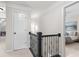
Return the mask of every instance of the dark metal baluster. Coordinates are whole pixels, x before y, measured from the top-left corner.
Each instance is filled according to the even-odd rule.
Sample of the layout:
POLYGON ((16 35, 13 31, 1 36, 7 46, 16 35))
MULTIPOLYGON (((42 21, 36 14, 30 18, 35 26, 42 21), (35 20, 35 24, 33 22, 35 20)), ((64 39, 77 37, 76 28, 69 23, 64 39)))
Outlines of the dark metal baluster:
POLYGON ((50 37, 47 38, 49 38, 48 41, 49 39, 48 43, 48 47, 49 53, 48 51, 49 55, 50 58, 50 37))
POLYGON ((51 40, 53 41, 52 44, 53 42, 52 47, 53 45, 52 54, 53 57, 54 53, 54 37, 52 37, 53 39, 51 40))
POLYGON ((51 38, 51 42, 50 40, 51 46, 51 52, 50 50, 51 53, 51 57, 52 55, 52 36, 51 38))
POLYGON ((45 44, 43 45, 44 47, 44 56, 46 56, 46 43, 46 37, 44 37, 44 42, 45 44))
POLYGON ((57 54, 59 54, 59 37, 57 37, 57 44, 58 42, 57 47, 57 54))
POLYGON ((55 41, 54 46, 55 46, 54 49, 55 51, 54 56, 56 53, 56 35, 54 38, 55 41))
POLYGON ((44 51, 44 39, 42 37, 42 56, 45 56, 43 55, 44 51))
POLYGON ((59 53, 59 35, 58 37, 58 55, 59 53))
POLYGON ((49 39, 48 43, 48 47, 49 53, 48 51, 49 55, 50 58, 50 37, 47 38, 49 38, 48 41, 49 39))
POLYGON ((57 39, 57 35, 55 39, 56 41, 56 51, 55 56, 57 53, 58 47, 57 46, 58 44, 57 39))
POLYGON ((47 55, 47 41, 45 36, 45 44, 46 42, 45 49, 45 58, 47 55))
POLYGON ((41 48, 42 40, 41 42, 42 38, 42 32, 37 32, 38 38, 39 44, 38 42, 38 47, 39 57, 42 57, 41 52, 41 48))
POLYGON ((52 35, 50 38, 50 57, 51 55, 51 47, 52 47, 51 43, 51 39, 52 35))
POLYGON ((44 42, 45 44, 43 45, 44 47, 44 56, 46 56, 46 43, 46 37, 44 37, 44 42))
POLYGON ((41 38, 44 40, 42 40, 43 42, 43 46, 42 44, 43 50, 43 56, 45 57, 46 52, 45 54, 46 44, 45 40, 46 42, 45 37, 41 38))
POLYGON ((47 56, 45 57, 48 57, 48 37, 46 38, 47 44, 47 48, 46 46, 47 50, 46 53, 47 51, 47 56))
POLYGON ((48 49, 47 54, 49 58, 49 37, 47 37, 47 51, 48 49))
POLYGON ((52 55, 52 36, 51 38, 51 42, 50 40, 51 46, 51 52, 50 50, 51 53, 51 57, 52 55))
POLYGON ((54 56, 56 53, 56 37, 54 37, 54 56))
POLYGON ((55 36, 53 40, 55 41, 52 42, 54 42, 53 46, 54 44, 54 54, 55 56, 56 48, 55 50, 56 46, 56 43, 55 36))
POLYGON ((55 35, 55 56, 57 52, 57 42, 56 41, 57 37, 55 35))
POLYGON ((44 45, 43 39, 42 37, 41 49, 41 54, 43 57, 43 47, 44 49, 43 45, 44 45))
POLYGON ((57 39, 57 35, 56 37, 56 55, 58 50, 57 44, 58 45, 57 39))
POLYGON ((48 56, 48 37, 46 38, 47 42, 47 58, 48 56))
POLYGON ((52 55, 52 50, 53 44, 52 46, 53 41, 52 43, 52 36, 51 39, 51 57, 52 55))
POLYGON ((49 37, 49 45, 50 43, 49 48, 49 53, 51 57, 51 37, 49 37))
POLYGON ((58 36, 56 36, 56 55, 58 52, 58 36))
POLYGON ((49 40, 50 40, 48 36, 48 58, 49 56, 49 43, 50 45, 49 40))
POLYGON ((44 56, 46 56, 46 37, 44 37, 45 42, 44 40, 45 44, 44 47, 45 45, 44 52, 44 56))

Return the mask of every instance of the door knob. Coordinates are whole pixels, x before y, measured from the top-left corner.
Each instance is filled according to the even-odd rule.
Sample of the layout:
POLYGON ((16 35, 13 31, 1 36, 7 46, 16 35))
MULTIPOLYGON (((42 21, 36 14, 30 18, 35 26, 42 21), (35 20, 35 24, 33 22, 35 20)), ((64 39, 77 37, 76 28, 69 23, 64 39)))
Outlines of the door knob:
POLYGON ((16 34, 16 32, 13 33, 16 34))

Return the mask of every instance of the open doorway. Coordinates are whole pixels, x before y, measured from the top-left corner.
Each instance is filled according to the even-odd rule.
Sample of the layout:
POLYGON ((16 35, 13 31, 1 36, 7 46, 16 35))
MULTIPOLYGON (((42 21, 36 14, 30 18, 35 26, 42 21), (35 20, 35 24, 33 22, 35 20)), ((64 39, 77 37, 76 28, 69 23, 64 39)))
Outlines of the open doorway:
POLYGON ((67 58, 68 57, 78 57, 79 55, 79 2, 75 2, 73 3, 68 5, 64 8, 65 14, 65 23, 64 21, 65 31, 64 33, 65 37, 65 48, 66 52, 65 50, 66 54, 65 52, 67 58))
POLYGON ((6 10, 4 2, 3 5, 0 1, 0 56, 6 48, 5 44, 6 46, 5 38, 6 40, 6 10))
POLYGON ((5 44, 6 44, 5 40, 6 36, 6 22, 5 18, 1 18, 0 21, 0 47, 1 51, 5 49, 5 44))

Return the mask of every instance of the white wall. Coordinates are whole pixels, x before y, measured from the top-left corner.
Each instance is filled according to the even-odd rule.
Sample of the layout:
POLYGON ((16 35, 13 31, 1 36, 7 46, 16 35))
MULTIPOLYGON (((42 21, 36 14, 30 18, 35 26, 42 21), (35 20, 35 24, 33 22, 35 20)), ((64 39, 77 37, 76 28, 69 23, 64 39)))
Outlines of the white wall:
POLYGON ((64 36, 64 17, 63 10, 64 12, 63 8, 65 4, 69 3, 71 2, 58 2, 60 3, 55 5, 57 6, 53 7, 52 5, 52 8, 48 9, 49 10, 43 13, 45 14, 41 15, 40 20, 40 31, 44 33, 42 34, 52 34, 61 33, 60 44, 60 53, 63 57, 65 53, 64 52, 65 47, 64 43, 65 45, 64 36))
POLYGON ((37 34, 35 33, 39 32, 39 19, 40 21, 39 17, 40 19, 40 14, 38 12, 34 12, 34 10, 31 14, 31 32, 37 34))

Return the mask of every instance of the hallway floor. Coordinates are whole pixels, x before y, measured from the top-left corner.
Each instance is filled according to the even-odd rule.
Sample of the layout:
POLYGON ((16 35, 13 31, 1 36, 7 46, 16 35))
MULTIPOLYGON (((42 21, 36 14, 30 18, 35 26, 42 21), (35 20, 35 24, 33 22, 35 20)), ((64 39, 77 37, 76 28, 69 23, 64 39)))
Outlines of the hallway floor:
MULTIPOLYGON (((32 55, 29 49, 22 49, 9 52, 6 52, 5 47, 5 37, 0 37, 0 57, 32 57, 32 55)), ((79 57, 79 43, 71 43, 73 44, 66 45, 65 49, 66 47, 66 57, 79 57)))
POLYGON ((75 43, 74 43, 67 45, 66 46, 66 50, 65 48, 66 52, 66 57, 79 57, 79 42, 75 43))
POLYGON ((32 55, 29 49, 22 49, 9 52, 6 52, 5 47, 5 39, 4 41, 5 37, 0 37, 0 57, 32 57, 32 55))

